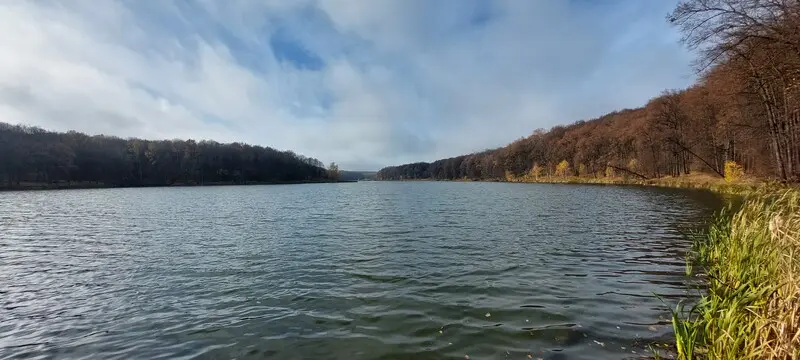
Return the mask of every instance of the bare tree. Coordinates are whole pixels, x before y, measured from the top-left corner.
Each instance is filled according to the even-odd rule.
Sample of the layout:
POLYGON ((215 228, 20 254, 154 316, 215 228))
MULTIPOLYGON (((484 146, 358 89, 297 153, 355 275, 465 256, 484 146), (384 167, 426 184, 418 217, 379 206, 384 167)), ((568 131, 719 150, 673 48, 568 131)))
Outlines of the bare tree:
POLYGON ((683 40, 689 47, 700 51, 699 70, 707 70, 720 63, 735 67, 747 80, 747 87, 742 91, 751 90, 756 94, 763 108, 763 116, 769 135, 776 175, 783 180, 797 180, 800 175, 800 145, 798 141, 800 128, 800 93, 800 4, 797 0, 688 0, 679 4, 669 18, 684 34, 683 40))

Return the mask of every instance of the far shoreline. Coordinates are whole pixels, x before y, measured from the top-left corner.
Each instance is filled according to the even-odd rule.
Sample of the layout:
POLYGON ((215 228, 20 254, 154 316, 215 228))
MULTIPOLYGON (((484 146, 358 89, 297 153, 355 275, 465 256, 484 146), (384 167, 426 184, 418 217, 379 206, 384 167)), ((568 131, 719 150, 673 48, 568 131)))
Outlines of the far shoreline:
POLYGON ((27 183, 9 186, 7 185, 0 186, 0 192, 13 192, 59 190, 113 189, 132 188, 169 188, 174 187, 235 186, 274 185, 291 185, 312 184, 335 183, 355 183, 359 180, 306 180, 304 181, 285 181, 263 182, 209 182, 201 184, 185 183, 163 184, 116 185, 112 184, 79 182, 71 183, 45 183, 41 182, 33 183, 27 183))
POLYGON ((780 188, 793 188, 790 185, 753 179, 746 181, 727 182, 723 179, 711 179, 705 176, 690 176, 651 178, 653 179, 638 179, 618 177, 610 178, 601 177, 593 178, 572 176, 566 177, 546 176, 536 179, 523 179, 519 178, 511 179, 436 179, 428 178, 406 179, 388 179, 376 181, 399 182, 413 182, 420 181, 443 182, 488 182, 511 183, 540 184, 564 184, 587 185, 613 185, 672 188, 706 190, 718 193, 744 195, 765 188, 775 189, 780 188))

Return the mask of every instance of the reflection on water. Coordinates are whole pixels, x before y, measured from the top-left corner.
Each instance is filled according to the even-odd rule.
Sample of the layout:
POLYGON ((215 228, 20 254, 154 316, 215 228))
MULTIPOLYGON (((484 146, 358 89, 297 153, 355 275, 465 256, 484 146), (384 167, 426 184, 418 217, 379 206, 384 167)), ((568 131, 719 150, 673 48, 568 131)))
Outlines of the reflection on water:
POLYGON ((275 186, 121 189, 0 193, 0 358, 156 358, 160 357, 308 359, 402 359, 483 358, 604 359, 635 358, 644 353, 649 342, 671 338, 666 307, 652 295, 656 293, 673 303, 688 293, 682 257, 689 245, 683 233, 701 225, 722 204, 716 196, 703 192, 632 187, 482 183, 368 183, 275 186))

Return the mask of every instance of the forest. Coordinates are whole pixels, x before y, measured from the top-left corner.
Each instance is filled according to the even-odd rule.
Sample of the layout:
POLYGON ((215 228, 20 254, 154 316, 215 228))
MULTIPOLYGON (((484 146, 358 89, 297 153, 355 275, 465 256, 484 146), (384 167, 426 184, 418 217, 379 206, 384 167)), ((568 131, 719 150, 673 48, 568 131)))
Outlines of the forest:
POLYGON ((540 129, 501 148, 426 163, 422 162, 389 167, 379 170, 377 177, 382 180, 424 179, 461 179, 486 180, 518 177, 563 176, 599 177, 628 176, 645 179, 685 175, 696 171, 724 178, 726 166, 735 168, 753 178, 770 178, 785 182, 798 182, 800 178, 800 2, 793 0, 691 0, 681 2, 666 19, 683 34, 682 42, 699 55, 695 65, 699 74, 697 82, 687 89, 666 90, 639 108, 615 111, 600 117, 546 130, 540 129))
POLYGON ((151 141, 136 139, 124 139, 102 135, 92 136, 72 131, 65 133, 51 132, 38 128, 0 123, 0 189, 28 188, 33 184, 72 186, 143 186, 304 182, 336 180, 339 168, 334 164, 328 169, 317 159, 305 157, 289 151, 279 151, 268 147, 254 146, 239 143, 223 144, 211 141, 176 140, 151 141))

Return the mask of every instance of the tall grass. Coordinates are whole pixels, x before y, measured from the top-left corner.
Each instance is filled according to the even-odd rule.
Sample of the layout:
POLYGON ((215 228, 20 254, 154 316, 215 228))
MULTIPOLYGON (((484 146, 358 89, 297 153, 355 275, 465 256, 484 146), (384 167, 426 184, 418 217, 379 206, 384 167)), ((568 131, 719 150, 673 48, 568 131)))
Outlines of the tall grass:
POLYGON ((672 316, 679 359, 800 359, 800 190, 783 190, 779 192, 752 196, 736 211, 729 210, 721 215, 704 236, 698 237, 693 250, 693 255, 707 277, 707 294, 688 312, 679 307, 672 316))

